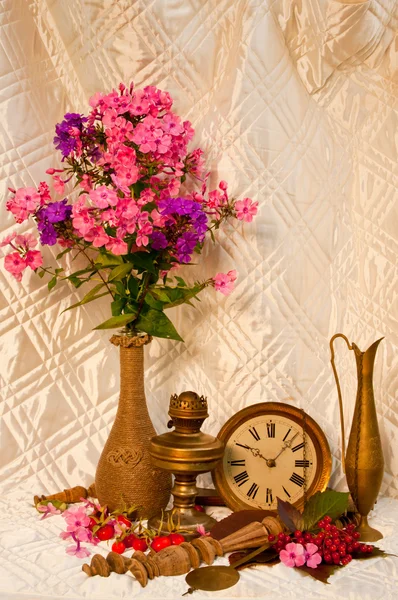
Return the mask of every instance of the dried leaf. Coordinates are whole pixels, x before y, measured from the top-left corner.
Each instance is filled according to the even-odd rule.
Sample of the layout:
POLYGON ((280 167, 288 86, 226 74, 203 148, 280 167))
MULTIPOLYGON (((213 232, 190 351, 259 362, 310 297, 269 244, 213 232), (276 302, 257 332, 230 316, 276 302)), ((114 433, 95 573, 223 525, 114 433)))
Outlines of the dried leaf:
MULTIPOLYGON (((266 564, 270 566, 279 563, 279 555, 277 551, 273 548, 269 548, 241 565, 236 570, 240 570, 258 565, 262 565, 266 564)), ((229 562, 232 567, 239 560, 240 560, 245 556, 249 556, 251 550, 246 552, 236 552, 232 553, 229 557, 229 562)))
POLYGON ((211 536, 215 539, 220 540, 249 524, 256 521, 261 521, 267 516, 276 516, 273 512, 265 510, 243 510, 241 511, 237 511, 215 524, 211 530, 211 536))
POLYGON ((311 568, 305 565, 297 569, 304 574, 312 577, 317 580, 327 584, 329 583, 328 579, 337 569, 342 568, 338 565, 330 565, 322 563, 315 568, 311 568))
POLYGON ((303 530, 303 517, 301 513, 291 504, 282 500, 278 496, 277 500, 278 504, 278 514, 280 518, 288 529, 291 533, 297 529, 303 530))

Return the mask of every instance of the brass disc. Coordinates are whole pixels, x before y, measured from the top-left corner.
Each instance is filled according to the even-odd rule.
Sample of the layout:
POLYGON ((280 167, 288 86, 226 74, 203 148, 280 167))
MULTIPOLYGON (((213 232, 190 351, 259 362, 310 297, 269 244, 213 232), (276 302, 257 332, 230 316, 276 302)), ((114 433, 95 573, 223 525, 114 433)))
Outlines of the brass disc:
POLYGON ((214 565, 192 570, 186 577, 186 583, 192 588, 196 590, 211 591, 216 591, 226 589, 234 585, 239 581, 240 573, 230 566, 214 565))

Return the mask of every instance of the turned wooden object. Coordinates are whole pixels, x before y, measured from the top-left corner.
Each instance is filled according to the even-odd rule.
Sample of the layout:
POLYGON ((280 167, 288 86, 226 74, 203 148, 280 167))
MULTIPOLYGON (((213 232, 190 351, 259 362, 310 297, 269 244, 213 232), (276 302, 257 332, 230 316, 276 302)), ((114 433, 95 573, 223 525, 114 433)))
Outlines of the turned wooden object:
POLYGON ((99 575, 107 577, 111 572, 124 573, 131 572, 144 588, 147 584, 148 580, 158 576, 172 576, 181 575, 188 572, 193 568, 199 567, 202 561, 211 566, 217 556, 222 556, 228 552, 242 549, 259 547, 267 543, 269 534, 276 535, 284 530, 279 520, 273 517, 267 517, 261 522, 255 522, 248 525, 218 541, 209 536, 203 536, 177 546, 170 546, 157 553, 151 552, 147 554, 140 552, 135 552, 130 559, 124 557, 111 552, 106 558, 99 555, 92 556, 91 564, 83 565, 82 570, 89 576, 99 575))
POLYGON ((66 489, 62 492, 46 496, 42 495, 41 496, 35 495, 34 498, 34 505, 36 506, 39 502, 46 501, 57 500, 68 504, 80 502, 81 498, 94 497, 95 499, 96 495, 95 485, 94 483, 87 488, 80 486, 76 486, 72 488, 66 489))

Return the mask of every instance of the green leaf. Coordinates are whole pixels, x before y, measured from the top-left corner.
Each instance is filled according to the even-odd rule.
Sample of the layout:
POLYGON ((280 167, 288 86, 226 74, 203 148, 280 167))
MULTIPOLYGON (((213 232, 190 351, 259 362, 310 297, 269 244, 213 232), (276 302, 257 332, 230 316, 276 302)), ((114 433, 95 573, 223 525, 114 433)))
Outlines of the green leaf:
POLYGON ((74 287, 79 288, 84 282, 84 281, 73 275, 71 275, 68 277, 67 278, 74 287))
POLYGON ((303 521, 302 514, 293 505, 288 502, 284 501, 277 497, 277 505, 278 515, 290 532, 294 532, 296 530, 301 530, 303 525, 303 521))
POLYGON ((121 256, 112 254, 104 251, 102 251, 98 256, 96 261, 95 262, 96 265, 100 267, 108 267, 115 266, 121 264, 123 264, 123 259, 121 256))
POLYGON ((38 272, 37 273, 40 278, 43 278, 45 274, 45 272, 46 271, 42 270, 38 272))
POLYGON ((319 520, 323 519, 327 515, 331 517, 333 521, 343 514, 347 510, 349 493, 347 492, 337 492, 332 490, 328 490, 324 492, 319 492, 312 496, 308 501, 302 515, 303 519, 303 524, 302 529, 306 530, 310 530, 315 528, 319 520))
POLYGON ((55 275, 48 283, 48 290, 51 291, 53 289, 57 282, 57 278, 55 275))
POLYGON ((126 300, 125 298, 121 298, 121 299, 114 300, 111 304, 111 308, 112 314, 113 316, 117 316, 121 314, 122 311, 126 304, 126 300))
POLYGON ((136 318, 136 314, 123 314, 125 315, 116 316, 109 319, 94 328, 94 330, 111 329, 121 327, 131 322, 136 318))
POLYGON ((172 323, 163 312, 153 309, 149 309, 145 314, 141 313, 136 323, 137 329, 145 332, 156 337, 171 339, 179 341, 184 341, 177 332, 172 323))
POLYGON ((171 300, 167 292, 161 289, 153 289, 155 290, 151 290, 151 294, 156 298, 164 303, 169 303, 171 300))
POLYGON ((157 274, 158 270, 154 265, 154 261, 156 257, 154 253, 136 252, 138 253, 128 254, 127 256, 128 260, 134 264, 134 268, 149 272, 150 273, 157 274))
POLYGON ((104 283, 100 283, 90 290, 83 298, 83 299, 76 303, 72 305, 63 311, 61 312, 65 312, 74 308, 81 306, 99 298, 105 295, 109 294, 109 292, 107 291, 100 294, 97 293, 103 288, 105 284, 104 283))
POLYGON ((109 281, 120 280, 128 274, 130 273, 133 268, 133 264, 129 263, 124 263, 114 268, 109 275, 108 280, 109 281))
POLYGON ((180 277, 175 276, 175 279, 180 287, 187 287, 187 285, 185 281, 180 277))
POLYGON ((65 270, 62 268, 58 268, 56 269, 55 270, 55 274, 57 275, 65 270))
POLYGON ((129 280, 128 281, 128 289, 132 298, 136 299, 138 294, 139 288, 139 282, 134 276, 130 276, 129 280))
POLYGON ((72 250, 72 248, 69 248, 69 247, 65 249, 56 256, 56 260, 62 259, 61 258, 72 250))
POLYGON ((117 282, 113 282, 113 284, 115 287, 117 292, 121 297, 125 297, 126 295, 126 289, 122 282, 120 281, 115 281, 117 282))
POLYGON ((149 305, 150 307, 160 311, 164 310, 163 309, 163 303, 157 300, 149 293, 145 295, 145 303, 149 305))
POLYGON ((164 305, 164 309, 168 309, 188 302, 190 300, 196 297, 199 292, 206 286, 202 283, 201 285, 195 286, 191 288, 183 288, 179 287, 175 288, 169 288, 168 293, 172 299, 172 301, 164 305))

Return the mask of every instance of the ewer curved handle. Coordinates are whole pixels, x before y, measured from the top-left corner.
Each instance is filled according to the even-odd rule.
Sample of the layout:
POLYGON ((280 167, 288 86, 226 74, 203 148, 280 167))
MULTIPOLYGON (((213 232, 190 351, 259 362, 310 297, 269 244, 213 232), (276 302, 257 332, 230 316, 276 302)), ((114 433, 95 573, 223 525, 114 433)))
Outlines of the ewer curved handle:
POLYGON ((342 448, 342 465, 343 473, 345 473, 345 437, 344 418, 342 397, 340 385, 338 376, 334 360, 334 350, 333 343, 336 338, 340 337, 344 339, 349 349, 349 350, 353 350, 353 346, 349 342, 346 336, 340 333, 336 333, 330 340, 331 362, 333 371, 336 383, 338 394, 340 413, 341 428, 342 448))

